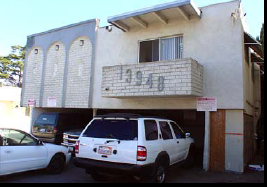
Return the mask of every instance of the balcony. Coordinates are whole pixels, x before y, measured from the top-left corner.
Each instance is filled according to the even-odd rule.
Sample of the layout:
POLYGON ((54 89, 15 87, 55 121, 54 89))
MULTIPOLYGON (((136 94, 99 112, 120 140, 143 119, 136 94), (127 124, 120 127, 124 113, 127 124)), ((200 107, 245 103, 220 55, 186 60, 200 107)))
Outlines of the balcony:
POLYGON ((189 59, 174 60, 170 61, 158 62, 143 63, 130 65, 123 65, 108 67, 103 67, 102 90, 102 97, 111 98, 117 98, 124 99, 122 98, 141 97, 199 97, 203 96, 203 66, 196 61, 192 59, 188 58, 189 59))

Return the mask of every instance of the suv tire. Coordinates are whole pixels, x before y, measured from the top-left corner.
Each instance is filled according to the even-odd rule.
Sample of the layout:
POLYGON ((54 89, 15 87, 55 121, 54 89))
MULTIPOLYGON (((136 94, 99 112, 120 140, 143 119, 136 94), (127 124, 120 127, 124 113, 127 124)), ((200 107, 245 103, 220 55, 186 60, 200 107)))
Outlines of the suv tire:
POLYGON ((151 182, 156 183, 157 183, 161 184, 166 182, 167 172, 168 166, 167 162, 159 162, 156 166, 154 175, 153 177, 153 181, 151 182))
POLYGON ((90 174, 93 180, 97 182, 102 182, 107 180, 107 176, 102 175, 100 174, 96 171, 92 172, 90 172, 90 174))
POLYGON ((194 165, 195 161, 196 149, 194 145, 191 145, 189 151, 188 157, 186 158, 184 167, 187 168, 192 168, 194 165))

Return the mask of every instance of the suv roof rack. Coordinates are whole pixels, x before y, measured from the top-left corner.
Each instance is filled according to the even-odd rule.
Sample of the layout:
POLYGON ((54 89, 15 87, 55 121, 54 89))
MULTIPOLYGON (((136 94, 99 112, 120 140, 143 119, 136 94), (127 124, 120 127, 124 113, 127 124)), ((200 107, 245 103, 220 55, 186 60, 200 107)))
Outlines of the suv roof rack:
POLYGON ((109 113, 111 114, 100 115, 96 115, 95 118, 103 118, 101 119, 110 118, 123 118, 127 119, 134 118, 150 118, 163 119, 167 119, 166 117, 152 116, 146 116, 138 114, 124 113, 109 113))

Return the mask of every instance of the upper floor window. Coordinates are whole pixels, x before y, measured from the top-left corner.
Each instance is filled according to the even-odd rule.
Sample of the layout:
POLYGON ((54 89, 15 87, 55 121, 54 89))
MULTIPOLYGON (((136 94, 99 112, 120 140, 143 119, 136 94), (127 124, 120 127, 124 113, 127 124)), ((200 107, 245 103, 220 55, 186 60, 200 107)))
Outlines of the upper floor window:
POLYGON ((183 57, 183 36, 178 36, 176 37, 164 38, 140 42, 139 63, 145 62, 167 61, 169 60, 182 59, 183 57))

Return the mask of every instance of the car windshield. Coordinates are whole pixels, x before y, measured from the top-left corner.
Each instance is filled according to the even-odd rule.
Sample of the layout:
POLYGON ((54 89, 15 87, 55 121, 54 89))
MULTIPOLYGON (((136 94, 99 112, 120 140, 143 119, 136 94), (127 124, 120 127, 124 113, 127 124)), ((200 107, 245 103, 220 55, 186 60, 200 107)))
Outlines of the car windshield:
POLYGON ((35 123, 35 125, 55 125, 56 119, 57 116, 55 115, 47 115, 43 114, 39 116, 35 123))
POLYGON ((112 139, 123 140, 127 141, 134 140, 138 141, 138 121, 136 120, 94 120, 91 124, 87 129, 83 135, 85 137, 95 138, 112 139))

